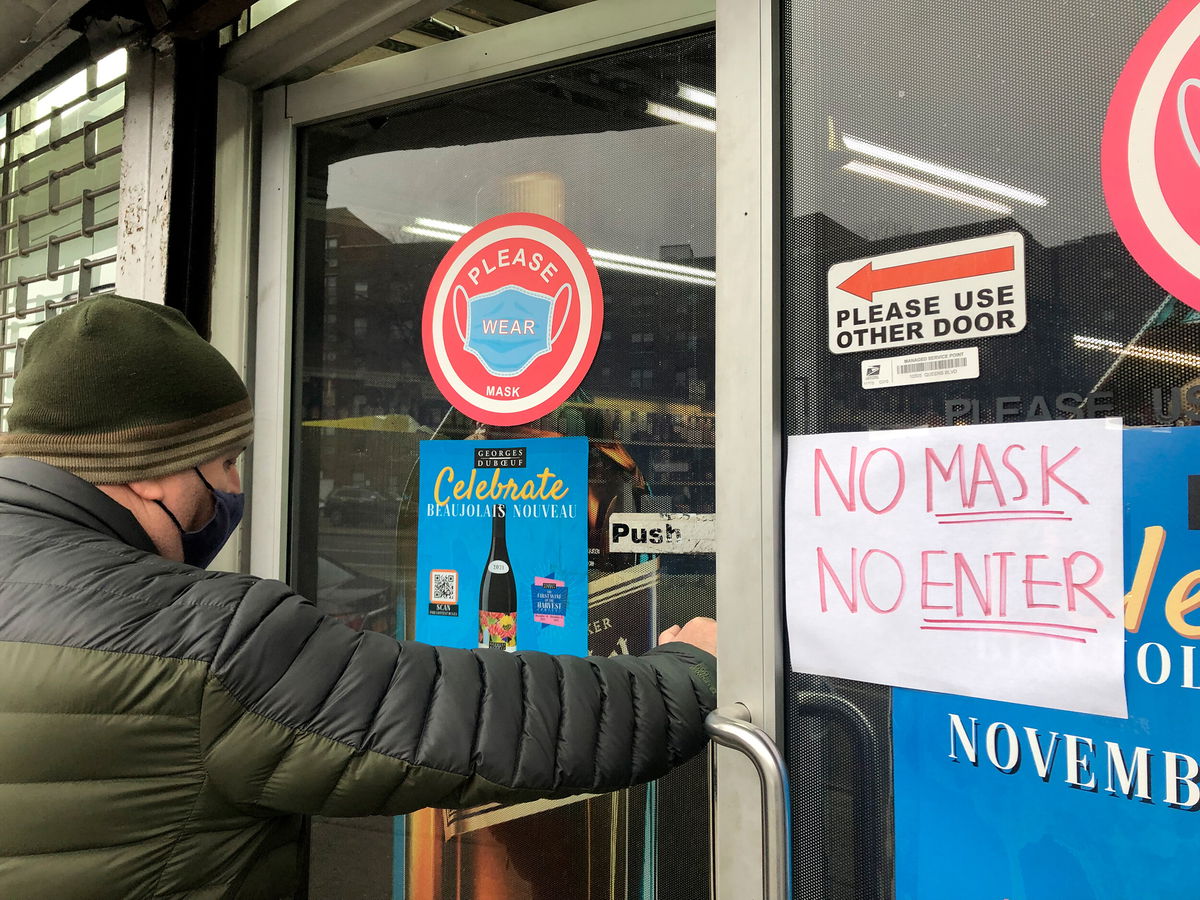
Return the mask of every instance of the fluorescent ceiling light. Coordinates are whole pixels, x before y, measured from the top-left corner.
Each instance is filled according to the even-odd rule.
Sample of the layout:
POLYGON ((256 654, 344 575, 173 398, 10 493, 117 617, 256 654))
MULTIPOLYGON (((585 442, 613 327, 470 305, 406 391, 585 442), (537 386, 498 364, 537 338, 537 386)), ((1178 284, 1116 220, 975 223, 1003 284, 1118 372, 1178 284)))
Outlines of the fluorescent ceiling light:
POLYGON ((418 226, 403 226, 401 230, 410 234, 444 240, 452 242, 457 241, 461 234, 436 229, 426 228, 418 226))
POLYGON ((470 35, 489 30, 493 27, 485 22, 448 10, 444 10, 433 15, 430 20, 446 28, 464 35, 470 35))
POLYGON ((701 286, 711 287, 715 286, 715 278, 685 275, 648 267, 630 265, 602 259, 594 258, 594 264, 598 268, 649 276, 701 286))
POLYGON ((1022 202, 1037 206, 1045 206, 1048 202, 1046 198, 1027 191, 904 154, 897 151, 875 145, 844 134, 842 139, 846 147, 852 151, 898 165, 918 170, 928 174, 1022 202))
POLYGON ((857 161, 852 161, 842 166, 845 170, 868 176, 952 200, 1004 215, 1012 215, 1012 208, 979 196, 936 184, 901 173, 857 161))
MULTIPOLYGON (((656 277, 694 285, 711 287, 715 286, 716 271, 589 248, 585 248, 598 268, 656 277)), ((471 229, 468 225, 421 217, 417 217, 414 225, 402 227, 402 231, 410 234, 454 242, 471 229)))
POLYGON ((712 109, 716 109, 716 96, 713 92, 677 81, 677 97, 685 101, 712 109))
POLYGON ((716 129, 716 122, 710 118, 651 101, 647 101, 645 105, 645 112, 655 117, 715 133, 716 129))
POLYGON ((1100 338, 1078 335, 1073 336, 1075 345, 1083 349, 1106 350, 1125 356, 1129 356, 1158 362, 1200 368, 1200 356, 1188 353, 1166 349, 1123 345, 1119 342, 1100 338))
POLYGON ((440 220, 419 217, 415 219, 417 225, 422 227, 456 233, 460 236, 470 230, 468 226, 440 220))
POLYGON ((598 264, 601 261, 630 264, 643 268, 649 268, 706 279, 710 281, 715 280, 716 275, 715 271, 654 260, 588 248, 588 252, 598 264))

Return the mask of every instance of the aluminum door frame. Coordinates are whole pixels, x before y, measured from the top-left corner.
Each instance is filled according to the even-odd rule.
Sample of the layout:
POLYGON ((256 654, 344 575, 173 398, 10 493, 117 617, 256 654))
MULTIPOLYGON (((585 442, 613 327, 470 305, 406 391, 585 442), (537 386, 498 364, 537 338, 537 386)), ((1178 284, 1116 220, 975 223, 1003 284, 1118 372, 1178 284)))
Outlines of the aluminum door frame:
MULTIPOLYGON (((292 415, 293 288, 296 263, 297 128, 412 99, 691 32, 717 23, 716 237, 718 269, 716 296, 716 410, 717 612, 721 624, 718 690, 722 705, 744 704, 754 722, 781 742, 783 673, 782 570, 782 435, 779 398, 778 21, 774 0, 596 0, 582 6, 264 92, 262 102, 258 247, 252 390, 256 409, 256 433, 251 463, 252 502, 249 519, 249 571, 264 577, 286 578, 292 415)), ((715 855, 717 900, 763 900, 758 775, 746 758, 718 748, 715 855)))
MULTIPOLYGON (((781 260, 779 96, 781 83, 778 0, 717 0, 716 74, 718 105, 716 192, 716 410, 717 610, 719 629, 718 698, 723 709, 744 704, 752 721, 783 747, 785 673, 782 556, 783 443, 781 395, 781 260)), ((716 900, 777 900, 764 896, 773 877, 762 869, 767 862, 758 776, 746 758, 719 747, 716 801, 716 900)))

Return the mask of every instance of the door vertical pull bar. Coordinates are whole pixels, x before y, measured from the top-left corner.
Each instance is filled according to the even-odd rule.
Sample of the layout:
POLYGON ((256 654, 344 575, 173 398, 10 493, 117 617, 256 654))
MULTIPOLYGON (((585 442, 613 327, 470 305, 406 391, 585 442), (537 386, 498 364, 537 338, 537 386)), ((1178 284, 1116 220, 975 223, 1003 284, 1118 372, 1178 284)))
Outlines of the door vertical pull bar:
POLYGON ((759 775, 761 790, 763 859, 763 900, 791 900, 791 872, 790 795, 787 771, 782 753, 766 732, 751 723, 748 710, 741 703, 720 708, 708 714, 705 723, 708 735, 716 743, 739 751, 751 759, 759 775))

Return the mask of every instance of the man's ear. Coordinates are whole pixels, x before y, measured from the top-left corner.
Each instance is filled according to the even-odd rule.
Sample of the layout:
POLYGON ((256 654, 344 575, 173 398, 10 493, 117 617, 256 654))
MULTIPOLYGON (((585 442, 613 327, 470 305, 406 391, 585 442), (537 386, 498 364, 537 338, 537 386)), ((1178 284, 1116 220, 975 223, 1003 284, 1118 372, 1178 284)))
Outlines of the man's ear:
POLYGON ((165 493, 161 479, 152 479, 129 482, 126 486, 137 496, 144 501, 149 502, 153 502, 161 500, 165 497, 165 493))

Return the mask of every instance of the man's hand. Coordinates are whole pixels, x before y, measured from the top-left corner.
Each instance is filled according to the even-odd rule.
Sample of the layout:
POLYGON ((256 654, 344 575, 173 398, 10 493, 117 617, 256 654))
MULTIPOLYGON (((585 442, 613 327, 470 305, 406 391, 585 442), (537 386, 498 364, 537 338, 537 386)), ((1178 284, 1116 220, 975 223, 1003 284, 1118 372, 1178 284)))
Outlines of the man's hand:
POLYGON ((717 652, 717 623, 712 618, 697 617, 692 619, 682 626, 673 626, 660 634, 658 644, 663 644, 675 641, 685 642, 704 650, 715 656, 717 652))

